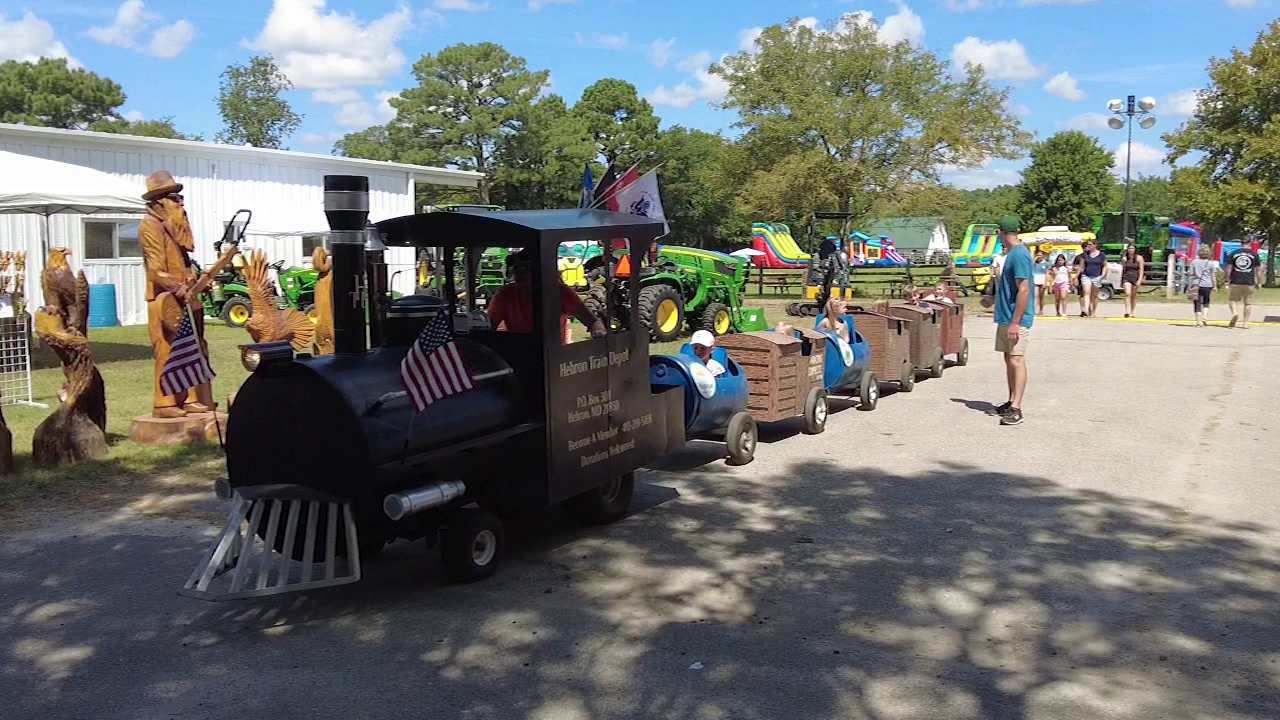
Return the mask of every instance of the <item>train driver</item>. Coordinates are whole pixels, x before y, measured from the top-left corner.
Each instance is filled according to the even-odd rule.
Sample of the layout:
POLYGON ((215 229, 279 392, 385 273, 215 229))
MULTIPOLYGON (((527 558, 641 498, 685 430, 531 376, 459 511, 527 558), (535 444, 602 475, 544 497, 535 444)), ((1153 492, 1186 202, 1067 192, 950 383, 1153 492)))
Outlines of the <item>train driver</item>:
MULTIPOLYGON (((507 257, 513 271, 514 281, 498 291, 489 303, 488 314, 492 327, 496 329, 501 325, 506 331, 528 333, 534 330, 531 278, 536 256, 533 248, 526 248, 507 257)), ((574 291, 563 283, 557 272, 556 283, 560 298, 559 334, 563 342, 568 340, 567 321, 571 314, 588 328, 593 337, 604 337, 607 333, 604 323, 592 315, 574 291)))
POLYGON ((716 377, 721 376, 725 371, 725 367, 711 356, 715 343, 715 337, 711 332, 704 330, 698 330, 691 336, 691 345, 695 354, 716 377))

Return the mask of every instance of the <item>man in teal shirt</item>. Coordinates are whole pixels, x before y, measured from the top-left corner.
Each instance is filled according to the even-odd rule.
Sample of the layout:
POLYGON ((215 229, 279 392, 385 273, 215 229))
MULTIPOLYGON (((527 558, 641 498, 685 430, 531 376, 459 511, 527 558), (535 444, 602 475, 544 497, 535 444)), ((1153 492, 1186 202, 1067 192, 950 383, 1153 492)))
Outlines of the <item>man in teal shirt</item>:
POLYGON ((1009 394, 1008 401, 995 408, 993 412, 1001 417, 1000 425, 1017 425, 1023 422, 1021 407, 1027 377, 1025 358, 1028 336, 1036 313, 1031 288, 1034 264, 1030 251, 1019 239, 1021 220, 1016 216, 1007 216, 1000 221, 999 225, 1006 258, 996 282, 994 320, 997 325, 995 350, 1004 354, 1009 394))

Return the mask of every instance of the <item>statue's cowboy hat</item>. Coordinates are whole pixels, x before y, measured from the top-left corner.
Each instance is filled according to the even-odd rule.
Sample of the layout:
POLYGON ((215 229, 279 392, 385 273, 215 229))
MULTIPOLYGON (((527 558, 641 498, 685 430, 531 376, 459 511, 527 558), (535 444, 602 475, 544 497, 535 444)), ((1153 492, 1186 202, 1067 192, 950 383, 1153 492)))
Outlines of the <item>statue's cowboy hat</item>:
POLYGON ((144 200, 149 202, 168 195, 181 192, 184 186, 176 181, 169 171, 158 171, 148 176, 146 180, 147 191, 141 196, 144 200))

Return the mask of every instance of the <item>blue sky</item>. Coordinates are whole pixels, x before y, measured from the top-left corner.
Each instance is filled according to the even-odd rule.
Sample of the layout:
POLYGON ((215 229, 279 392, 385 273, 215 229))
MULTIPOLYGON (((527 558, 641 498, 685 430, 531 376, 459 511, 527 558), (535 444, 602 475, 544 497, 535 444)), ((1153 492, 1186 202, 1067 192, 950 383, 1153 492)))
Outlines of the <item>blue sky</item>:
MULTIPOLYGON (((1098 136, 1111 149, 1124 150, 1123 132, 1106 129, 1106 100, 1130 94, 1155 97, 1158 125, 1135 133, 1134 173, 1165 173, 1160 133, 1182 122, 1194 107, 1194 90, 1205 85, 1207 61, 1248 45, 1280 9, 1280 0, 825 0, 821 2, 620 0, 235 0, 179 4, 154 1, 0 0, 0 60, 64 56, 121 84, 129 98, 123 109, 132 117, 174 116, 178 128, 212 137, 220 125, 215 100, 221 69, 259 52, 272 52, 296 85, 288 98, 305 117, 302 128, 288 143, 290 149, 326 153, 340 134, 388 120, 386 98, 411 85, 413 61, 454 43, 492 41, 527 59, 530 67, 551 71, 552 90, 573 103, 588 84, 604 76, 627 79, 652 101, 665 126, 677 124, 710 130, 729 129, 735 115, 708 106, 723 95, 723 86, 705 71, 709 62, 750 45, 751 30, 797 17, 822 24, 851 12, 871 13, 886 39, 910 39, 949 59, 981 62, 997 82, 1015 87, 1009 109, 1021 116, 1024 126, 1044 137, 1063 128, 1078 128, 1098 136)), ((1017 180, 1021 160, 948 175, 960 187, 986 187, 1017 180)))

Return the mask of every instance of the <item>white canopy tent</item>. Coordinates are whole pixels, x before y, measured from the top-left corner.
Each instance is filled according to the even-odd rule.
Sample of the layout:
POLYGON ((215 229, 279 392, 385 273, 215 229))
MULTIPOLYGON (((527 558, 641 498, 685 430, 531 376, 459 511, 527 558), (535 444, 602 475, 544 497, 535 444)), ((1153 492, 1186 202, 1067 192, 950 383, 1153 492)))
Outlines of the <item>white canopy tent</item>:
POLYGON ((85 167, 26 155, 0 151, 0 214, 35 214, 45 217, 41 247, 46 257, 50 244, 47 218, 53 214, 144 213, 146 206, 137 187, 115 176, 85 167))

